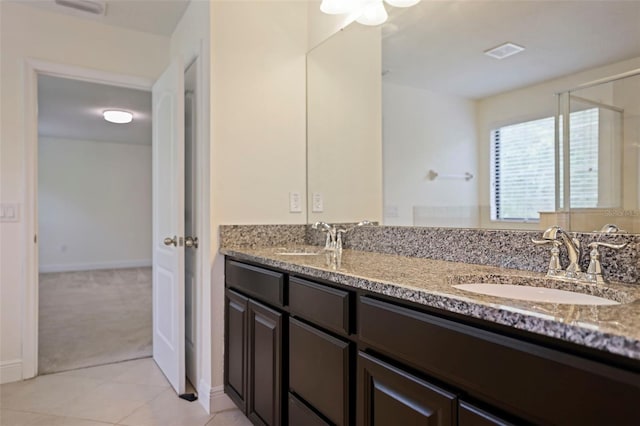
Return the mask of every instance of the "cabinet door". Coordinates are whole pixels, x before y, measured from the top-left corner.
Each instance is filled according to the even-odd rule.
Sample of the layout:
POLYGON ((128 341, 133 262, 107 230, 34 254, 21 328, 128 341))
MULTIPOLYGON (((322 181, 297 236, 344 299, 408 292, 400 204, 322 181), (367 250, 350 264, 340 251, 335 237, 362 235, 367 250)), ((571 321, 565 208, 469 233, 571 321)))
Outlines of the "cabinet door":
POLYGON ((225 364, 224 379, 225 391, 238 407, 246 413, 247 379, 247 352, 248 298, 227 289, 225 293, 225 353, 224 360, 225 364))
POLYGON ((289 394, 288 401, 288 421, 290 426, 331 426, 322 419, 311 410, 301 401, 291 394, 289 394))
POLYGON ((295 319, 291 318, 289 322, 289 386, 291 391, 300 397, 334 424, 338 426, 346 426, 350 424, 349 359, 349 343, 334 337, 316 328, 295 319))
POLYGON ((358 390, 357 417, 359 426, 394 426, 401 425, 405 426, 416 425, 443 426, 456 424, 456 396, 367 354, 360 352, 358 356, 358 390))
POLYGON ((511 426, 511 423, 483 410, 476 407, 464 401, 460 401, 458 411, 458 426, 511 426))
POLYGON ((249 315, 248 336, 248 368, 249 376, 248 385, 249 393, 247 415, 254 424, 262 424, 271 426, 280 425, 283 399, 282 392, 282 327, 283 315, 250 299, 248 306, 249 315))

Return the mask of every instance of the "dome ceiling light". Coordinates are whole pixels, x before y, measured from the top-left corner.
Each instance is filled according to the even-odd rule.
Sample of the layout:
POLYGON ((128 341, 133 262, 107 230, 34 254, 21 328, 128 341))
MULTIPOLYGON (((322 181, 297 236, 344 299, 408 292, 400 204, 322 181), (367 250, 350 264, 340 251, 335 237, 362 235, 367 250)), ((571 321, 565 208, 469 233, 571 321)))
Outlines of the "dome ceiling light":
POLYGON ((383 0, 355 0, 323 0, 320 7, 321 11, 327 14, 352 14, 357 17, 356 20, 359 23, 364 25, 375 26, 382 24, 388 19, 388 15, 384 5, 384 2, 394 7, 399 7, 403 8, 412 6, 420 2, 420 0, 383 0))
POLYGON ((133 118, 133 114, 131 112, 119 110, 104 110, 103 115, 104 119, 109 122, 119 124, 124 124, 132 122, 133 118))

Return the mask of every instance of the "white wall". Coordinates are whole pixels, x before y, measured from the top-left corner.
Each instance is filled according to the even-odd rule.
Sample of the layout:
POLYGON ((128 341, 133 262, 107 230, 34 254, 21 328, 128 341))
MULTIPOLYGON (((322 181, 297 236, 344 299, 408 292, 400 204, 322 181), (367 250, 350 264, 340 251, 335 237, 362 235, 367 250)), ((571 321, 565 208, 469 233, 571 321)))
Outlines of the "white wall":
POLYGON ((38 167, 39 249, 40 272, 49 272, 143 266, 151 266, 151 145, 142 145, 74 140, 40 137, 38 167))
POLYGON ((380 28, 363 26, 358 24, 338 33, 310 52, 307 58, 307 156, 307 174, 309 197, 314 193, 323 194, 323 212, 313 212, 309 202, 309 222, 322 221, 329 223, 357 222, 363 219, 379 222, 382 218, 382 161, 381 42, 380 28))
POLYGON ((306 223, 305 213, 289 213, 289 191, 305 193, 305 140, 306 136, 305 87, 306 24, 307 4, 295 2, 214 2, 212 29, 212 167, 214 175, 215 220, 222 224, 289 223, 306 223))
MULTIPOLYGON (((0 196, 2 202, 19 203, 23 220, 24 210, 34 207, 25 204, 25 175, 24 67, 26 58, 32 58, 110 72, 155 79, 167 64, 169 45, 169 38, 107 26, 91 21, 53 13, 24 5, 2 1, 0 5, 0 49, 2 53, 0 68, 1 113, 0 146, 0 196)), ((0 224, 1 243, 0 254, 0 381, 19 380, 22 376, 21 300, 26 271, 24 223, 20 221, 0 224)))
MULTIPOLYGON (((288 192, 295 191, 306 194, 305 56, 307 48, 307 4, 303 2, 262 2, 245 1, 241 2, 211 2, 211 183, 212 246, 218 248, 218 225, 225 224, 307 223, 305 213, 289 213, 288 192)), ((211 302, 211 387, 216 390, 223 384, 224 266, 222 256, 217 255, 212 265, 211 302)))
POLYGON ((475 119, 475 102, 467 99, 420 89, 383 82, 382 89, 383 119, 383 141, 385 225, 448 226, 477 227, 477 149, 475 119), (442 175, 463 175, 467 172, 475 176, 470 182, 463 179, 448 179, 442 175), (433 170, 441 175, 433 180, 427 178, 429 170, 433 170))
MULTIPOLYGON (((478 179, 481 209, 481 221, 480 226, 484 228, 504 228, 505 224, 501 222, 491 222, 490 217, 490 130, 500 125, 552 116, 556 113, 557 105, 555 93, 573 89, 579 85, 634 69, 640 68, 640 58, 636 58, 566 76, 536 85, 516 90, 483 99, 478 101, 477 122, 479 150, 478 179)), ((517 224, 520 228, 539 229, 539 224, 517 224)), ((517 225, 509 223, 509 228, 517 225)))

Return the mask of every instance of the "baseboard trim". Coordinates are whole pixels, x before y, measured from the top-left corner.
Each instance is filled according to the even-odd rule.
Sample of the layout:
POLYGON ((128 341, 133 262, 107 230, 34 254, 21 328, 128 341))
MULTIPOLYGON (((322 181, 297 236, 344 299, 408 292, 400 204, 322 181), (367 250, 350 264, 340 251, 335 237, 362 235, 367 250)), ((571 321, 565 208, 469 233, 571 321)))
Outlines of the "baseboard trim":
POLYGON ((0 362, 0 384, 14 382, 22 380, 22 360, 18 359, 14 360, 0 362))
POLYGON ((40 265, 39 269, 39 273, 71 272, 74 271, 84 271, 108 269, 118 269, 142 267, 152 267, 152 261, 147 259, 142 260, 128 260, 108 262, 81 263, 75 264, 64 264, 40 265))
POLYGON ((209 387, 207 384, 209 399, 209 413, 216 413, 232 409, 237 408, 233 401, 228 397, 224 391, 224 386, 222 385, 213 387, 209 387))

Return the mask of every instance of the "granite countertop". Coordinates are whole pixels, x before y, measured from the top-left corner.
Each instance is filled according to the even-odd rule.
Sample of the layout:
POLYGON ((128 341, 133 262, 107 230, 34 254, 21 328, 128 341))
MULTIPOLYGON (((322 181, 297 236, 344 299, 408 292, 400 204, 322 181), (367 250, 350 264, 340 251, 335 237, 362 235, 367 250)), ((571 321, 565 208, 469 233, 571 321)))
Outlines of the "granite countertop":
MULTIPOLYGON (((247 247, 222 247, 220 253, 240 259, 256 262, 290 272, 326 280, 353 287, 500 324, 640 360, 640 286, 627 284, 610 283, 603 287, 589 284, 574 284, 545 278, 544 274, 496 267, 393 255, 344 249, 338 265, 328 254, 309 256, 295 256, 276 254, 282 251, 282 247, 251 248, 247 247), (476 283, 531 284, 532 278, 541 286, 562 289, 577 289, 581 292, 616 300, 622 304, 605 306, 589 306, 531 302, 476 294, 453 288, 452 284, 476 283)), ((321 250, 316 246, 307 246, 307 250, 321 250)))

